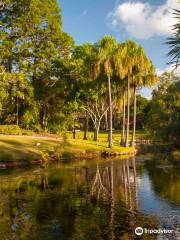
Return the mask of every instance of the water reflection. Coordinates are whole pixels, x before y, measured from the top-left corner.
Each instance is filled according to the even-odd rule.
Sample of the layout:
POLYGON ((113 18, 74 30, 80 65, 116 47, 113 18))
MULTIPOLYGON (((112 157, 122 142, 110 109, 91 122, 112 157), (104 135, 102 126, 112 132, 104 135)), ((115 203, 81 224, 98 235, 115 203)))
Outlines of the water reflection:
MULTIPOLYGON (((6 175, 5 174, 0 177, 0 239, 39 239, 54 240, 58 239, 87 240, 94 240, 109 239, 111 240, 122 239, 126 240, 137 239, 134 233, 134 229, 138 226, 155 229, 161 225, 160 218, 156 213, 152 215, 150 210, 146 215, 142 205, 154 196, 161 195, 161 191, 157 191, 159 185, 156 183, 154 175, 150 166, 144 167, 141 165, 137 169, 135 158, 131 159, 110 161, 107 160, 101 161, 100 160, 75 163, 52 165, 45 169, 33 169, 29 171, 24 170, 6 175), (143 176, 148 177, 149 190, 144 185, 146 180, 143 176), (148 191, 150 191, 150 195, 146 196, 148 191)), ((143 235, 140 239, 156 239, 156 236, 148 235, 143 235)), ((153 208, 151 202, 149 207, 153 208)), ((156 196, 155 200, 157 204, 156 196)))

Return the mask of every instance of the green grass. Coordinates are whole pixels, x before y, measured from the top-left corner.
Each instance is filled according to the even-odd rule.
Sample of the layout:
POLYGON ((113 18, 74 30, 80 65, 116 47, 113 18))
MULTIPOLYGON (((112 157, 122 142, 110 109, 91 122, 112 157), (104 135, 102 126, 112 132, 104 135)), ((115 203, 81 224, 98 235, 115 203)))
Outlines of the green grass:
POLYGON ((59 146, 59 142, 58 140, 44 139, 40 139, 35 137, 21 136, 0 136, 0 161, 9 162, 7 161, 11 161, 26 160, 24 161, 33 160, 40 160, 46 152, 53 151, 55 147, 59 146), (41 144, 40 146, 35 145, 38 143, 42 143, 41 144))
MULTIPOLYGON (((88 133, 88 141, 81 140, 83 139, 83 132, 78 132, 76 135, 76 140, 72 139, 72 133, 67 133, 65 138, 62 137, 62 140, 46 138, 41 138, 26 136, 8 136, 0 135, 0 162, 17 161, 24 161, 39 160, 48 159, 49 155, 57 157, 76 157, 78 156, 104 152, 106 151, 111 152, 122 152, 124 153, 133 151, 134 149, 130 147, 129 148, 121 147, 119 146, 120 136, 120 132, 115 132, 113 137, 114 143, 113 149, 108 148, 107 136, 108 136, 107 132, 101 132, 99 135, 99 140, 98 144, 92 140, 94 134, 91 132, 88 133), (40 143, 40 146, 37 146, 37 143, 40 143)), ((143 138, 146 134, 142 132, 137 134, 143 138)))
POLYGON ((119 146, 119 144, 114 144, 113 148, 111 149, 108 148, 108 143, 102 140, 97 143, 91 140, 86 140, 86 141, 81 138, 75 139, 70 139, 65 138, 62 142, 60 146, 56 148, 55 152, 54 154, 56 158, 60 158, 77 157, 75 158, 82 157, 92 157, 92 155, 98 155, 100 156, 103 152, 118 153, 125 153, 134 152, 135 149, 133 147, 129 147, 127 148, 119 146))
MULTIPOLYGON (((146 131, 142 130, 137 130, 136 133, 136 138, 139 139, 147 139, 148 137, 148 133, 147 135, 146 131)), ((106 131, 100 131, 99 134, 99 142, 107 142, 108 136, 108 132, 106 131)), ((121 138, 121 131, 119 131, 115 130, 114 132, 113 130, 113 140, 114 142, 119 143, 121 138)), ((81 132, 76 132, 76 138, 79 139, 83 139, 83 135, 84 135, 83 131, 79 131, 81 132)), ((88 140, 93 140, 93 132, 91 131, 87 133, 87 136, 88 140)), ((68 138, 72 138, 72 133, 68 132, 67 134, 68 138)), ((130 131, 129 139, 131 140, 132 132, 130 131)))

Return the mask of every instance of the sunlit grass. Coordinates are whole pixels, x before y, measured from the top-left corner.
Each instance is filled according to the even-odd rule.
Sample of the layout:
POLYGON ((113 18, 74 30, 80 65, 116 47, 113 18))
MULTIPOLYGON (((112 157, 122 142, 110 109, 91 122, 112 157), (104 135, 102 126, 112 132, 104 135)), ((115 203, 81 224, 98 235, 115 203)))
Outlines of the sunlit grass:
POLYGON ((7 161, 28 160, 38 160, 42 157, 42 153, 46 151, 53 151, 56 146, 59 145, 59 141, 57 140, 44 139, 40 139, 33 137, 21 136, 23 137, 15 136, 0 136, 0 161, 7 161), (40 143, 38 147, 37 144, 40 143))
MULTIPOLYGON (((80 155, 85 154, 83 155, 97 153, 101 153, 106 151, 111 152, 116 152, 120 153, 132 152, 134 149, 131 147, 126 148, 119 145, 120 139, 120 132, 115 132, 113 136, 113 142, 114 144, 113 149, 109 149, 107 140, 108 136, 108 132, 101 132, 99 135, 99 139, 98 143, 93 140, 93 132, 88 132, 88 140, 83 140, 83 132, 76 132, 76 139, 72 139, 72 133, 68 132, 59 139, 41 138, 26 136, 8 136, 0 135, 0 161, 6 162, 11 161, 23 161, 40 160, 44 158, 48 158, 48 155, 52 156, 58 154, 61 156, 71 157, 80 155)), ((140 132, 138 136, 145 136, 145 132, 140 132)))

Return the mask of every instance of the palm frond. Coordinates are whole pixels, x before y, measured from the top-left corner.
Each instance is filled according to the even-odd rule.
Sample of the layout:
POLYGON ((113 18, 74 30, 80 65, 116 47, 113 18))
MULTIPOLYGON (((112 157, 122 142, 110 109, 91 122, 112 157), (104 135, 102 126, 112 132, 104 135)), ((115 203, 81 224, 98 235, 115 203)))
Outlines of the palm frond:
POLYGON ((173 25, 174 37, 171 37, 167 39, 166 44, 169 45, 170 50, 169 51, 167 55, 169 57, 171 57, 171 62, 170 60, 169 64, 172 64, 176 66, 176 68, 179 67, 180 63, 179 64, 180 58, 180 10, 176 9, 174 9, 173 15, 175 16, 173 17, 177 19, 177 23, 173 25))

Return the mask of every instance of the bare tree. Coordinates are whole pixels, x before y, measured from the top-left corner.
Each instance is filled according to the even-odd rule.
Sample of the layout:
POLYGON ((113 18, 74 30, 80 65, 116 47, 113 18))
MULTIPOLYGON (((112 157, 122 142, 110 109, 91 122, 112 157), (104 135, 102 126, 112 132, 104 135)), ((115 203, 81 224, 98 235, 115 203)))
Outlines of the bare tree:
POLYGON ((107 105, 104 101, 99 101, 101 102, 96 101, 94 102, 88 102, 88 104, 81 107, 86 111, 87 111, 93 123, 94 127, 94 141, 98 142, 98 136, 101 122, 103 117, 106 113, 107 112, 109 107, 107 105))

